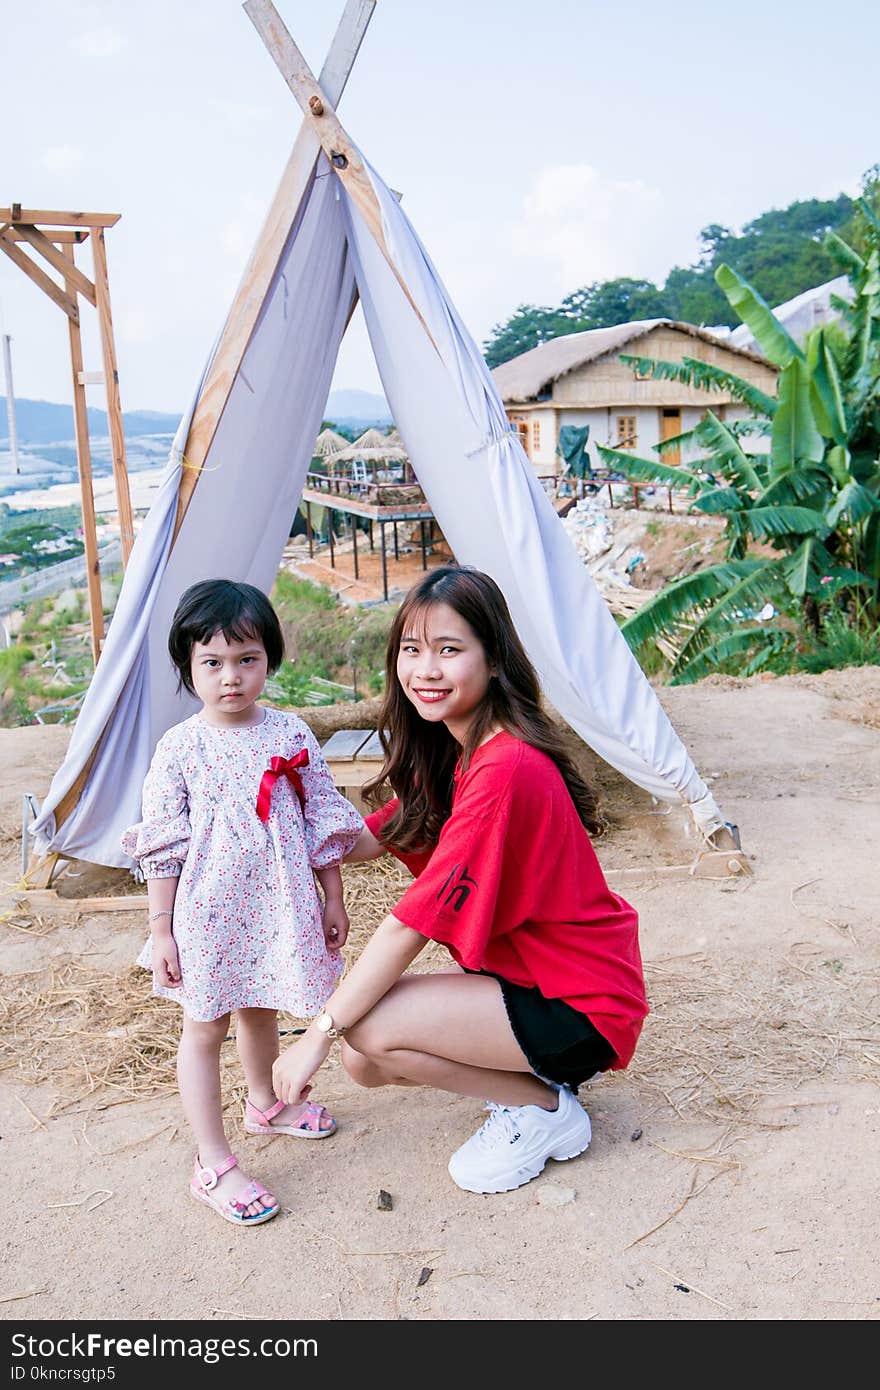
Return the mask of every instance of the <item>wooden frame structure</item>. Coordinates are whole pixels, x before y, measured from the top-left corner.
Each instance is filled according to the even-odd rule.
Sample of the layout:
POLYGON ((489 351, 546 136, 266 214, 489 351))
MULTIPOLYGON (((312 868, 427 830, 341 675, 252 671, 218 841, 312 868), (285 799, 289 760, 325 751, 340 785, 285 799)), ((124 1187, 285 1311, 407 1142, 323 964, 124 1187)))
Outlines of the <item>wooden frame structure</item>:
POLYGON ((9 208, 0 208, 0 248, 67 316, 72 377, 76 447, 81 496, 93 659, 97 664, 104 635, 104 629, 85 386, 99 384, 105 385, 113 470, 124 567, 127 563, 134 539, 105 243, 105 230, 120 221, 120 214, 65 212, 27 209, 14 202, 9 208), (84 372, 80 320, 80 296, 97 310, 104 372, 84 372), (74 248, 87 240, 91 242, 94 280, 90 280, 75 263, 74 248), (62 277, 60 284, 23 248, 28 247, 62 277))
MULTIPOLYGON (((398 522, 418 522, 420 527, 420 543, 423 570, 427 569, 427 554, 434 542, 434 515, 427 502, 380 504, 370 500, 370 485, 365 485, 363 498, 341 492, 339 488, 340 480, 309 472, 302 498, 305 513, 310 559, 314 556, 314 530, 311 507, 317 505, 351 518, 354 579, 359 581, 356 517, 369 521, 369 549, 374 550, 374 523, 379 525, 383 596, 385 601, 389 599, 386 527, 392 526, 394 560, 399 558, 398 522)), ((331 568, 335 569, 335 544, 332 524, 327 528, 331 568)), ((380 489, 372 485, 372 491, 381 495, 393 490, 393 486, 380 489)))

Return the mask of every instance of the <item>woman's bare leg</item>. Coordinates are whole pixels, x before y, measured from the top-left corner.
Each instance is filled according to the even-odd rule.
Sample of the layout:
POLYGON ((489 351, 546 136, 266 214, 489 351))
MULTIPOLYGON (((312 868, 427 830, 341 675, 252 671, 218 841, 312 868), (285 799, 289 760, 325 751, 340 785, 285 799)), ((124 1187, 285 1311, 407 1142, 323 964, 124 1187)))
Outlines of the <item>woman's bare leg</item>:
POLYGON ((407 976, 399 981, 347 1034, 343 1046, 343 1063, 353 1079, 366 1086, 392 1084, 421 1085, 514 1106, 535 1104, 551 1111, 557 1107, 557 1091, 536 1078, 512 1033, 498 982, 487 976, 443 972, 435 974, 407 976))

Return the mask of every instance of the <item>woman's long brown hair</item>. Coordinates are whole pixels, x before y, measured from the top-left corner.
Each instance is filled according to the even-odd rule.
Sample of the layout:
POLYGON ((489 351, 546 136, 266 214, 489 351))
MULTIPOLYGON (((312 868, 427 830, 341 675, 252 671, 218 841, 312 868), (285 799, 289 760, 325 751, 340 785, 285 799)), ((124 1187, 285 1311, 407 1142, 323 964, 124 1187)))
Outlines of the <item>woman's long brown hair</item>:
POLYGON ((386 692, 379 720, 379 733, 386 759, 378 775, 362 789, 368 801, 375 806, 388 799, 387 788, 400 800, 399 808, 382 829, 381 840, 407 852, 435 845, 451 811, 454 769, 460 755, 463 770, 467 768, 476 748, 494 723, 551 758, 560 771, 582 823, 593 834, 599 829, 595 797, 566 752, 563 737, 541 707, 538 678, 517 634, 504 596, 490 576, 466 566, 445 566, 430 572, 406 594, 389 632, 386 659, 386 692), (443 724, 424 721, 402 690, 396 671, 401 639, 423 624, 427 608, 436 603, 446 603, 466 621, 482 645, 492 674, 485 697, 461 746, 443 724))

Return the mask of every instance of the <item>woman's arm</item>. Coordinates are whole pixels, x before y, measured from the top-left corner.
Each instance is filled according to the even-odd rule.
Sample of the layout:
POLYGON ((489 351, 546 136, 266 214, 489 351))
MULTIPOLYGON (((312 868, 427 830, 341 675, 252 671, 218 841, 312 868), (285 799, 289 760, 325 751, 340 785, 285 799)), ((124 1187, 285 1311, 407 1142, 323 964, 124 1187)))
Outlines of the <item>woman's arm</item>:
POLYGON ((343 856, 343 862, 350 863, 364 862, 375 859, 387 851, 387 847, 378 840, 365 825, 356 842, 349 852, 343 856))
MULTIPOLYGON (((359 1021, 387 992, 427 944, 427 939, 389 914, 382 922, 347 975, 328 1000, 325 1007, 337 1026, 349 1028, 359 1021)), ((273 1066, 273 1079, 276 1096, 290 1104, 305 1100, 309 1094, 311 1078, 328 1055, 333 1042, 312 1023, 300 1040, 283 1052, 273 1066)))

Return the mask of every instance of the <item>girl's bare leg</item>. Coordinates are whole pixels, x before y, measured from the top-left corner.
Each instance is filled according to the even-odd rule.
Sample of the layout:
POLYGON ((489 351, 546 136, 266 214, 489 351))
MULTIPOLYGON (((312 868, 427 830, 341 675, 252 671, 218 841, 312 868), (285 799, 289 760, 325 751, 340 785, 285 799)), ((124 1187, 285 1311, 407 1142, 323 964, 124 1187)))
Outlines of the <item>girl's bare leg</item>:
MULTIPOLYGON (((228 1014, 209 1022, 197 1022, 184 1015, 184 1024, 177 1059, 178 1082, 184 1112, 194 1134, 198 1156, 203 1167, 214 1168, 230 1154, 230 1145, 223 1125, 220 1081, 220 1047, 228 1032, 229 1018, 228 1014)), ((247 1181, 240 1169, 236 1168, 219 1177, 214 1193, 226 1201, 243 1189, 247 1181)), ((246 1208, 246 1215, 256 1215, 272 1206, 271 1201, 258 1199, 246 1208)))
MULTIPOLYGON (((272 1083, 272 1067, 279 1054, 280 1047, 276 1009, 246 1008, 237 1011, 236 1038, 238 1051, 249 1088, 249 1099, 261 1112, 266 1112, 277 1100, 272 1083)), ((296 1124, 305 1108, 300 1104, 285 1106, 271 1124, 296 1124)), ((333 1120, 325 1112, 320 1120, 320 1129, 333 1129, 333 1120)))
POLYGON ((354 1080, 367 1087, 389 1084, 422 1085, 510 1105, 537 1105, 552 1111, 557 1105, 557 1092, 535 1076, 512 1034, 498 981, 486 976, 443 972, 435 974, 407 976, 399 981, 347 1034, 343 1044, 343 1063, 354 1080))

